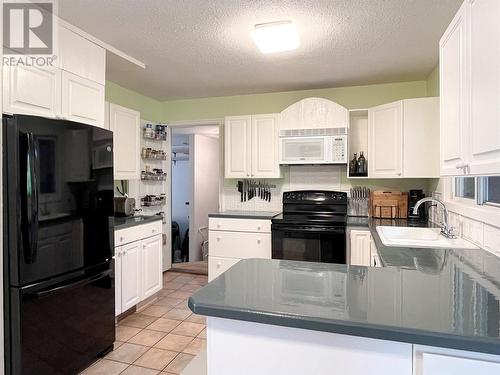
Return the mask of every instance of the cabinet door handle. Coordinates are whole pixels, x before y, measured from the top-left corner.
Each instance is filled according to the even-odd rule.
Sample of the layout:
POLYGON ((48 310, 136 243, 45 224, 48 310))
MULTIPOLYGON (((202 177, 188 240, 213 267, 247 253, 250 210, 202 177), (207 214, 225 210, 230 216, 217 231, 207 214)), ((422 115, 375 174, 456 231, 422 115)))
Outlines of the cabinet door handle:
POLYGON ((246 174, 248 178, 250 175, 248 172, 247 174, 246 174))
POLYGON ((218 262, 216 265, 217 268, 221 268, 222 265, 221 262, 218 262))
POLYGON ((463 169, 467 167, 467 164, 466 164, 462 162, 461 163, 457 163, 456 165, 456 169, 463 169))
POLYGON ((257 244, 260 244, 261 242, 261 240, 259 238, 257 241, 257 244))
POLYGON ((220 243, 221 238, 219 235, 217 238, 218 243, 219 241, 220 243))
POLYGON ((120 236, 119 239, 122 243, 125 239, 123 236, 120 236))
POLYGON ((152 229, 152 232, 153 234, 157 232, 156 231, 155 229, 152 229))

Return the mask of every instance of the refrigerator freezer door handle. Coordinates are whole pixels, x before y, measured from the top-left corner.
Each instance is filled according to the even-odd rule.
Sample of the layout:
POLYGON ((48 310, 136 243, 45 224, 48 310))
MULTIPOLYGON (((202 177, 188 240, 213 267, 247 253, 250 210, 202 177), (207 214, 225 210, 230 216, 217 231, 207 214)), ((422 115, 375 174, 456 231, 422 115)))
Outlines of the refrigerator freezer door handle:
POLYGON ((33 133, 26 133, 21 135, 21 151, 25 153, 22 158, 26 164, 19 169, 23 175, 21 178, 21 194, 24 199, 22 206, 22 211, 23 221, 22 225, 23 231, 23 240, 24 258, 26 263, 35 263, 38 246, 38 201, 39 179, 39 169, 38 148, 33 133))

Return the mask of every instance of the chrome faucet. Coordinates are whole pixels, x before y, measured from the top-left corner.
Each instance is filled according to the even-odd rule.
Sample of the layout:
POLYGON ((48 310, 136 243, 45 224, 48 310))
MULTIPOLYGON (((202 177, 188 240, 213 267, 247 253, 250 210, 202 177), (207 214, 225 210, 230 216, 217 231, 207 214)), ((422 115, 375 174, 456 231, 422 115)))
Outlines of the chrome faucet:
POLYGON ((443 217, 443 221, 441 229, 441 234, 447 238, 456 238, 456 235, 454 233, 454 229, 449 223, 449 216, 448 211, 444 203, 437 199, 431 197, 427 197, 419 200, 415 205, 413 209, 413 214, 417 216, 420 205, 426 202, 433 202, 442 206, 444 214, 443 217))

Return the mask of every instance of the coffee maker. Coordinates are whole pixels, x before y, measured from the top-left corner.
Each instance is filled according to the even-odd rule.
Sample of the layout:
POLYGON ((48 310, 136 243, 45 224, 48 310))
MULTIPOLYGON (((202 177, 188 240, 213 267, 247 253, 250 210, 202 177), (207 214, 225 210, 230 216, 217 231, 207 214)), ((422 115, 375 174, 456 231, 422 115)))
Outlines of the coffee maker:
POLYGON ((417 215, 413 214, 413 209, 417 202, 421 199, 425 197, 425 195, 421 189, 415 189, 409 191, 408 218, 409 221, 427 221, 428 217, 428 205, 426 202, 419 207, 417 215))

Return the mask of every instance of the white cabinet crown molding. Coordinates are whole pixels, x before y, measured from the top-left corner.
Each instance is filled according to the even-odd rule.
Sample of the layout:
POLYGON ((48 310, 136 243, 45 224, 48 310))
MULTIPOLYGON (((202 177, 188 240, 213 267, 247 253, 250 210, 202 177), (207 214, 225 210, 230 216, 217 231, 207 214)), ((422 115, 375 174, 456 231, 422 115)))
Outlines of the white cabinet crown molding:
POLYGON ((295 129, 337 128, 348 128, 348 118, 349 114, 347 109, 340 105, 330 100, 317 97, 309 97, 301 100, 291 105, 281 112, 280 130, 295 129))

